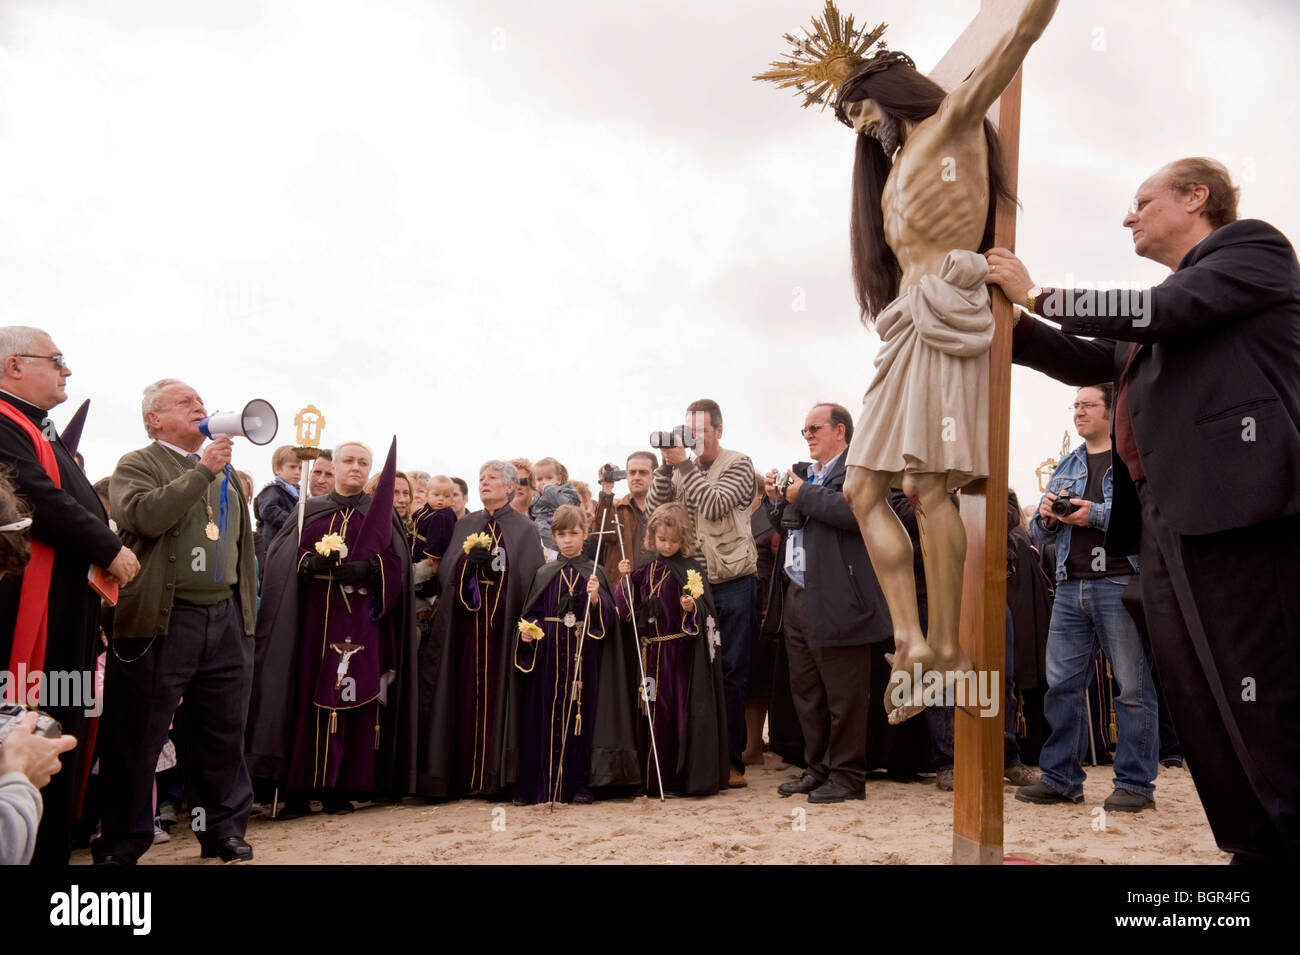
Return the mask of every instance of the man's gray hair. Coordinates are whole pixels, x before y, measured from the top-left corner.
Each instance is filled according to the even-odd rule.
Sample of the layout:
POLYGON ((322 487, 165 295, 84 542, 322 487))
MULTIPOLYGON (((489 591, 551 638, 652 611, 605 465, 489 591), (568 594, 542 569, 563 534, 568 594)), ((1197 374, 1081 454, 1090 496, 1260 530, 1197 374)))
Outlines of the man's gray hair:
POLYGON ((489 470, 498 472, 504 484, 513 486, 517 489, 519 485, 519 477, 517 468, 511 463, 500 460, 489 460, 480 467, 480 477, 489 470))
POLYGON ((7 377, 4 368, 8 357, 21 354, 33 352, 37 345, 37 338, 48 335, 42 329, 26 326, 5 326, 0 328, 0 377, 7 377))
POLYGON ((143 393, 142 406, 142 416, 147 436, 152 439, 158 436, 148 423, 147 416, 150 412, 157 412, 161 402, 163 391, 167 388, 174 385, 185 385, 182 380, 170 378, 164 378, 146 386, 143 393))

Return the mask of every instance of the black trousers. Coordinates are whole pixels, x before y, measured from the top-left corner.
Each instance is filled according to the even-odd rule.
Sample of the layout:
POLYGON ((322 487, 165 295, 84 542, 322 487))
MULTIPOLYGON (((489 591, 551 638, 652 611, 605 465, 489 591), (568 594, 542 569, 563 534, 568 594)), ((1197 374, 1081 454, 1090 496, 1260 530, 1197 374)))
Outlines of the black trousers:
POLYGON ((804 737, 807 771, 817 779, 833 781, 856 791, 863 791, 866 775, 866 745, 870 666, 870 647, 865 644, 857 646, 810 646, 805 591, 790 581, 787 586, 784 604, 784 625, 792 695, 804 737))
POLYGON ((183 696, 187 713, 191 743, 186 777, 190 793, 191 825, 203 847, 216 846, 224 837, 244 835, 253 794, 244 759, 244 729, 252 683, 254 640, 244 635, 240 607, 231 597, 213 606, 174 605, 168 634, 153 641, 146 651, 147 640, 115 640, 107 657, 103 737, 99 750, 103 793, 102 836, 93 845, 96 861, 108 853, 133 862, 152 846, 154 829, 153 785, 157 759, 167 736, 169 721, 183 696))
POLYGON ((1246 528, 1195 537, 1179 536, 1164 522, 1157 498, 1143 481, 1138 488, 1142 504, 1141 585, 1148 628, 1162 687, 1197 790, 1219 847, 1250 861, 1300 861, 1300 517, 1290 517, 1246 528))

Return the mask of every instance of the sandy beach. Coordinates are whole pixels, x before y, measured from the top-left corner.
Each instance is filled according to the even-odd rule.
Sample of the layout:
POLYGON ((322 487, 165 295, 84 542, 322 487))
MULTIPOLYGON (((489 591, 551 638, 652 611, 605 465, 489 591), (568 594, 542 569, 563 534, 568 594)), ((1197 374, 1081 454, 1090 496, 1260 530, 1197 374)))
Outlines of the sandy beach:
MULTIPOLYGON (((255 864, 693 864, 946 864, 950 862, 953 794, 938 791, 929 776, 905 783, 874 774, 868 781, 866 801, 811 807, 803 797, 781 798, 776 785, 799 774, 797 770, 749 767, 748 787, 701 799, 630 799, 605 801, 587 806, 515 806, 508 802, 462 800, 433 806, 412 798, 401 804, 363 806, 349 816, 314 815, 277 823, 263 816, 251 819, 246 836, 255 849, 255 864)), ((1154 813, 1102 813, 1101 805, 1111 790, 1111 767, 1090 767, 1082 805, 1037 806, 1015 801, 1013 785, 1004 786, 1004 856, 1038 864, 1225 864, 1229 856, 1217 850, 1187 769, 1160 769, 1154 813)), ((217 860, 200 860, 193 833, 178 825, 169 843, 153 847, 139 862, 151 865, 221 865, 217 860)), ((76 852, 73 864, 90 864, 89 851, 76 852)))

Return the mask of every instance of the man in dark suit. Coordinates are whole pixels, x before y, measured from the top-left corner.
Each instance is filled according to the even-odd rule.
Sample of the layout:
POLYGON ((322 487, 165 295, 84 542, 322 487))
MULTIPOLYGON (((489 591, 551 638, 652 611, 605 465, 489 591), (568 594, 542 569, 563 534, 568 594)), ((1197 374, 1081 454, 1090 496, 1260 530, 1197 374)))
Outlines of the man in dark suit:
POLYGON ((891 621, 850 506, 842 491, 845 477, 844 453, 853 434, 852 415, 840 405, 824 403, 812 407, 801 430, 813 461, 804 480, 792 473, 783 493, 775 470, 766 479, 767 504, 773 525, 787 530, 776 560, 777 571, 767 612, 783 616, 792 695, 804 737, 807 769, 802 777, 777 787, 783 797, 807 792, 810 803, 830 803, 865 798, 867 720, 870 668, 870 644, 892 636, 891 621))
MULTIPOLYGON (((90 565, 102 566, 123 585, 140 569, 136 559, 111 530, 99 498, 46 414, 67 398, 65 384, 72 371, 48 334, 34 327, 0 327, 0 461, 11 469, 15 489, 31 510, 32 559, 24 573, 0 581, 0 667, 6 667, 12 681, 44 673, 44 694, 39 702, 53 714, 67 733, 83 741, 64 761, 64 769, 43 794, 45 807, 33 862, 66 865, 71 852, 71 832, 85 769, 87 716, 97 715, 97 702, 88 698, 75 701, 50 698, 54 686, 87 686, 95 668, 98 597, 87 582, 90 565)), ((11 699, 35 705, 34 684, 11 687, 11 699)))
POLYGON ((1030 312, 1060 322, 1061 332, 1022 313, 1012 335, 1015 360, 1075 386, 1110 378, 1116 382, 1113 428, 1113 509, 1105 548, 1120 555, 1140 553, 1141 590, 1155 661, 1197 789, 1219 846, 1238 862, 1300 860, 1300 337, 1300 265, 1285 235, 1261 220, 1236 220, 1237 193, 1224 166, 1210 159, 1183 159, 1167 165, 1142 184, 1124 225, 1132 230, 1136 253, 1175 270, 1160 286, 1139 293, 1038 289, 1019 260, 1002 248, 989 251, 990 280, 1030 312))

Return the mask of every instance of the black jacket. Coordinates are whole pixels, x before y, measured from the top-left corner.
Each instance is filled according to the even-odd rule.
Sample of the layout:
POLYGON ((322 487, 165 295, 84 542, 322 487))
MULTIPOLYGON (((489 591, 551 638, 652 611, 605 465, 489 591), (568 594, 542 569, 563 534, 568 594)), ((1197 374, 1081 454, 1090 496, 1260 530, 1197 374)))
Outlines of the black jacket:
MULTIPOLYGON (((807 556, 804 576, 809 622, 808 643, 813 646, 853 646, 877 642, 893 636, 891 619, 851 508, 842 492, 846 471, 842 454, 823 484, 803 483, 794 503, 805 519, 802 528, 807 556)), ((789 531, 781 529, 782 539, 775 563, 767 613, 769 621, 779 622, 787 577, 784 570, 789 531)), ((773 526, 779 527, 783 504, 773 505, 765 496, 764 503, 772 517, 773 526)))
MULTIPOLYGON (((1128 404, 1146 478, 1172 528, 1182 535, 1200 535, 1253 525, 1300 512, 1300 263, 1284 234, 1260 220, 1240 220, 1215 230, 1187 253, 1175 271, 1149 294, 1149 311, 1142 316, 1091 316, 1062 318, 1060 331, 1032 319, 1026 332, 1017 327, 1015 361, 1076 387, 1119 380, 1135 342, 1140 346, 1128 374, 1128 404), (1073 335, 1099 336, 1089 342, 1073 335)), ((1114 493, 1106 549, 1124 555, 1137 553, 1140 536, 1140 506, 1129 470, 1118 454, 1113 456, 1114 493)), ((1062 293, 1075 298, 1086 293, 1074 290, 1062 293)))
POLYGON ((288 519, 297 509, 298 503, 291 493, 277 482, 272 481, 259 492, 254 501, 254 512, 257 519, 257 529, 268 542, 274 539, 288 519))

